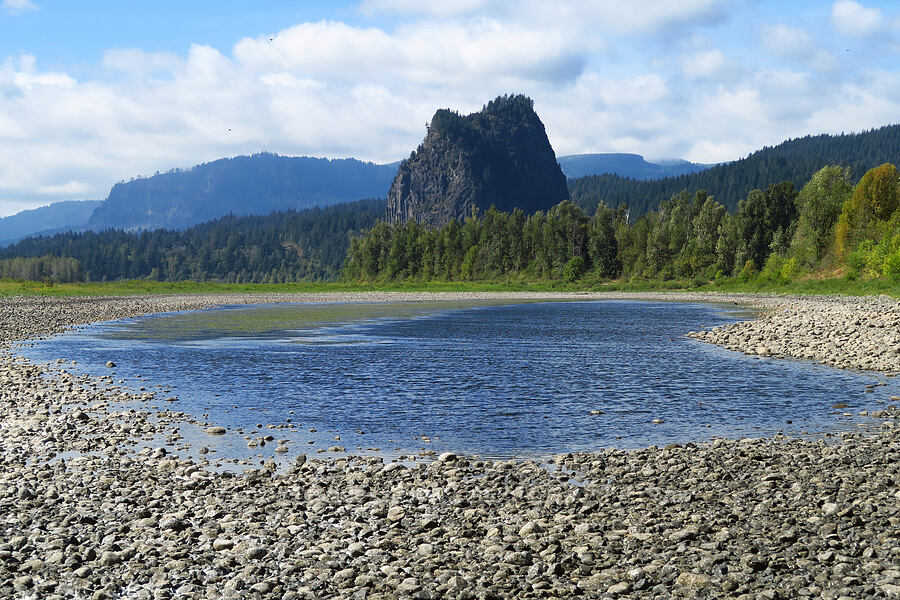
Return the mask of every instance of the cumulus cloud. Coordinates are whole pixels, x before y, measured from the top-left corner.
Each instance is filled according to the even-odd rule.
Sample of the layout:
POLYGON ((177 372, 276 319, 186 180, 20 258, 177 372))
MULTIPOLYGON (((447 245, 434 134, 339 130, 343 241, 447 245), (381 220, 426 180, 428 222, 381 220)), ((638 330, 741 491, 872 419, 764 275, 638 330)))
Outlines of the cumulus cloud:
POLYGON ((136 78, 144 78, 171 72, 179 67, 181 60, 177 55, 170 53, 146 52, 138 48, 122 48, 108 50, 104 52, 102 63, 108 69, 126 74, 136 78))
POLYGON ((621 79, 601 79, 595 82, 592 86, 599 99, 607 106, 621 106, 636 107, 656 104, 665 99, 668 94, 668 90, 665 80, 658 74, 648 74, 621 79))
POLYGON ((685 77, 689 79, 718 78, 722 76, 729 68, 729 63, 724 54, 720 49, 713 49, 687 54, 681 57, 680 62, 680 68, 685 77))
POLYGON ((874 8, 868 8, 859 3, 852 0, 839 0, 833 4, 831 14, 832 23, 839 32, 853 36, 866 36, 877 32, 885 28, 887 24, 880 9, 874 8))
POLYGON ((449 0, 438 2, 423 2, 419 0, 362 0, 359 9, 366 14, 384 12, 444 17, 470 14, 485 7, 489 4, 489 0, 449 0))
POLYGON ((640 3, 640 7, 617 0, 601 0, 595 1, 585 0, 565 3, 571 7, 576 19, 578 14, 590 14, 603 29, 608 31, 640 33, 656 32, 670 28, 674 28, 687 24, 716 22, 725 16, 724 3, 719 0, 650 0, 640 3))
POLYGON ((822 128, 829 131, 857 131, 871 126, 861 125, 866 122, 883 123, 896 123, 898 106, 900 106, 900 73, 878 69, 871 69, 855 80, 841 83, 835 95, 839 95, 839 101, 832 104, 823 103, 817 106, 817 110, 809 118, 810 126, 822 128))
POLYGON ((414 0, 363 0, 359 8, 365 13, 390 13, 403 16, 446 17, 471 17, 485 14, 502 15, 504 19, 535 24, 564 24, 569 31, 580 29, 588 22, 592 30, 617 33, 643 33, 654 32, 691 23, 704 23, 722 20, 726 14, 724 0, 643 0, 637 10, 633 4, 624 3, 619 0, 558 0, 552 3, 541 0, 520 0, 514 3, 503 0, 461 0, 442 2, 422 2, 414 0))
POLYGON ((542 80, 559 82, 576 78, 584 64, 583 51, 574 40, 559 31, 530 30, 488 19, 481 19, 473 22, 446 25, 430 24, 401 28, 391 36, 379 28, 359 28, 336 22, 305 23, 288 29, 274 36, 240 40, 234 49, 235 58, 247 68, 264 71, 294 71, 308 77, 347 82, 371 79, 399 79, 438 85, 500 77, 510 80, 542 80))
POLYGON ((832 54, 816 45, 807 32, 800 29, 781 24, 764 26, 762 30, 762 41, 767 50, 778 57, 794 60, 804 63, 818 70, 826 71, 832 69, 836 62, 832 54))
MULTIPOLYGON (((658 0, 630 12, 611 0, 558 2, 473 0, 444 4, 370 0, 361 7, 374 13, 390 11, 392 27, 329 21, 301 23, 269 35, 242 39, 229 49, 196 44, 179 53, 150 52, 140 48, 109 48, 96 68, 70 72, 42 66, 40 59, 29 55, 0 58, 0 215, 57 199, 104 198, 115 181, 224 157, 267 150, 284 154, 358 158, 384 163, 404 158, 419 143, 435 109, 445 107, 467 114, 503 92, 530 94, 558 155, 587 152, 637 152, 649 158, 685 158, 700 162, 730 161, 768 144, 810 133, 861 130, 893 121, 900 112, 900 70, 882 63, 882 70, 837 70, 833 58, 806 33, 810 21, 761 28, 758 46, 743 52, 731 45, 717 45, 718 33, 709 36, 704 29, 720 22, 725 4, 712 0, 658 0)), ((818 17, 828 19, 829 4, 818 17)))
POLYGON ((16 15, 36 10, 39 7, 29 0, 3 0, 0 6, 6 14, 16 15))
POLYGON ((13 95, 20 95, 37 87, 48 87, 71 88, 75 85, 76 81, 66 73, 48 71, 40 73, 36 68, 36 57, 32 55, 21 55, 17 61, 8 58, 0 69, 0 87, 13 95))

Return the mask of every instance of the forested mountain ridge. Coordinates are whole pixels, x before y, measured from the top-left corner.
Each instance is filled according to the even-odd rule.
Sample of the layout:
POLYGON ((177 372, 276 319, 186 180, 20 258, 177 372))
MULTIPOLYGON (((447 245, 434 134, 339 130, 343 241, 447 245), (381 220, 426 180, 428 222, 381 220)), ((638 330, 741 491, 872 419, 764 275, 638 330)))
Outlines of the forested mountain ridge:
POLYGON ((532 100, 522 95, 500 96, 487 104, 481 111, 464 116, 446 109, 436 111, 421 145, 400 166, 389 191, 387 221, 399 224, 410 219, 432 225, 441 225, 451 220, 460 220, 494 206, 501 210, 520 208, 527 213, 548 209, 568 197, 565 177, 557 161, 543 125, 534 110, 532 100))
POLYGON ((87 224, 87 229, 98 230, 113 228, 131 230, 162 228, 184 228, 227 215, 265 215, 274 211, 297 210, 371 198, 385 197, 396 170, 396 165, 379 165, 351 159, 331 159, 283 156, 267 153, 221 159, 185 170, 176 170, 115 185, 104 203, 96 209, 87 224))
MULTIPOLYGON (((870 169, 858 184, 860 166, 888 155, 900 156, 900 125, 857 134, 806 137, 759 151, 742 160, 688 176, 643 182, 621 178, 637 196, 615 206, 598 197, 597 187, 589 185, 610 176, 569 180, 575 200, 529 213, 512 197, 513 209, 479 208, 476 218, 449 218, 441 228, 416 218, 377 224, 390 214, 387 201, 365 201, 299 212, 289 211, 254 217, 229 216, 188 229, 85 232, 22 240, 0 252, 0 277, 105 279, 204 280, 252 282, 336 279, 346 257, 346 277, 365 280, 489 278, 514 276, 526 279, 572 278, 589 271, 599 277, 712 279, 758 272, 793 273, 827 264, 855 273, 900 276, 900 190, 891 160, 870 169), (639 190, 664 190, 666 185, 678 190, 641 215, 639 190), (757 182, 734 207, 725 206, 715 189, 734 190, 757 182), (797 185, 792 177, 824 159, 834 157, 838 164, 824 167, 797 185), (785 172, 792 178, 776 181, 785 172), (705 187, 691 192, 692 184, 705 187)), ((439 110, 430 128, 465 138, 468 118, 439 110)), ((508 113, 534 111, 527 97, 513 97, 508 113)), ((252 193, 241 197, 256 210, 265 210, 252 193)), ((428 176, 448 177, 447 172, 433 171, 428 176)), ((508 114, 498 120, 508 126, 508 114)))
POLYGON ((63 201, 34 209, 26 210, 4 218, 0 218, 0 246, 8 244, 30 235, 49 231, 82 226, 87 222, 101 201, 63 201))
MULTIPOLYGON (((182 230, 159 229, 130 232, 119 230, 89 231, 26 239, 0 251, 0 276, 35 279, 51 277, 50 273, 32 272, 38 265, 33 260, 43 257, 74 259, 78 267, 65 263, 66 271, 88 280, 149 279, 161 281, 208 280, 237 283, 264 282, 323 281, 336 278, 344 261, 351 238, 374 226, 385 212, 385 200, 377 199, 295 211, 276 212, 265 216, 227 216, 182 230)), ((47 260, 46 268, 57 267, 58 261, 47 260)))
MULTIPOLYGON (((48 206, 26 210, 0 219, 0 247, 35 234, 48 235, 69 230, 84 230, 94 212, 104 201, 59 201, 48 206)), ((590 174, 612 173, 637 179, 653 179, 701 170, 710 166, 676 160, 657 163, 648 162, 637 154, 602 153, 573 155, 559 157, 559 162, 566 177, 579 177, 590 174)), ((367 163, 357 163, 346 158, 346 172, 360 181, 359 188, 347 190, 336 187, 329 191, 323 183, 324 191, 319 196, 343 197, 343 201, 354 201, 354 194, 363 194, 359 197, 383 197, 401 161, 369 168, 367 163), (372 184, 362 183, 370 174, 372 178, 372 184)), ((161 220, 155 220, 150 214, 145 220, 137 219, 121 208, 116 210, 104 209, 94 222, 94 229, 114 228, 114 214, 124 214, 132 224, 129 228, 150 229, 160 226, 161 220)), ((118 184, 114 195, 128 198, 140 188, 147 194, 160 193, 172 182, 152 181, 156 176, 118 184)), ((332 161, 313 159, 309 169, 318 166, 324 171, 335 170, 332 161)), ((240 160, 224 159, 221 171, 231 167, 243 168, 240 160)), ((324 174, 307 173, 307 180, 323 179, 324 174)), ((348 184, 344 178, 337 178, 341 186, 348 184)), ((308 160, 301 157, 287 160, 302 162, 308 160)), ((173 170, 172 175, 186 172, 173 170)), ((165 180, 168 174, 158 176, 165 180)), ((152 212, 152 207, 146 209, 152 212)))
POLYGON ((594 153, 559 156, 558 161, 566 177, 571 179, 590 175, 613 174, 638 180, 657 179, 698 172, 710 168, 714 164, 700 164, 678 159, 655 162, 646 161, 643 156, 637 154, 623 153, 594 153))
POLYGON ((650 181, 643 181, 609 174, 570 179, 568 183, 570 198, 591 215, 599 202, 615 207, 623 203, 628 205, 632 219, 656 209, 661 203, 685 189, 691 194, 704 189, 732 213, 737 209, 738 202, 754 189, 764 189, 774 182, 791 181, 799 188, 824 166, 835 165, 850 168, 852 180, 857 181, 867 170, 884 163, 900 162, 900 125, 891 125, 865 132, 836 135, 816 135, 789 140, 773 147, 765 147, 740 160, 714 166, 696 173, 650 181))
MULTIPOLYGON (((61 202, 0 219, 0 244, 43 232, 83 228, 99 230, 111 228, 150 229, 159 227, 182 228, 227 214, 255 214, 385 196, 398 169, 398 163, 379 165, 348 159, 323 159, 262 154, 224 159, 114 185, 108 201, 61 202)), ((732 212, 751 189, 762 189, 775 181, 793 181, 798 187, 823 165, 849 166, 854 181, 870 168, 886 162, 900 162, 900 124, 853 134, 807 136, 762 149, 732 163, 716 165, 695 173, 649 181, 638 180, 662 174, 658 168, 667 166, 645 162, 639 155, 618 154, 572 155, 558 158, 564 172, 574 173, 608 171, 631 173, 631 177, 609 174, 569 178, 568 195, 590 215, 600 199, 610 206, 628 204, 632 220, 645 213, 682 190, 706 190, 732 212)), ((673 161, 672 168, 699 168, 704 165, 673 161)))

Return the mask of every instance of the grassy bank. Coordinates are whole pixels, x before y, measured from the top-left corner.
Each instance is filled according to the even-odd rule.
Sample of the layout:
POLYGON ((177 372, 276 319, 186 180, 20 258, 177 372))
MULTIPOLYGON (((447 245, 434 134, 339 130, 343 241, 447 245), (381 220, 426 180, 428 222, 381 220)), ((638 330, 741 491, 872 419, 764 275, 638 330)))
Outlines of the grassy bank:
POLYGON ((626 292, 667 291, 706 291, 816 295, 875 295, 884 294, 900 298, 900 281, 883 279, 849 281, 843 278, 819 279, 804 279, 793 281, 774 281, 758 278, 745 281, 735 278, 699 285, 691 280, 660 280, 599 282, 581 281, 570 283, 558 281, 529 282, 517 281, 493 282, 482 281, 462 282, 336 283, 240 284, 189 281, 177 282, 131 281, 52 284, 39 282, 12 280, 0 280, 0 297, 21 296, 119 296, 153 294, 252 293, 301 293, 387 291, 411 292, 558 291, 622 291, 626 292))
POLYGON ((586 289, 575 284, 565 284, 557 282, 526 283, 522 282, 412 282, 390 283, 300 283, 278 284, 234 284, 186 281, 179 282, 130 281, 52 284, 28 281, 0 280, 0 297, 21 296, 119 296, 153 294, 261 293, 302 293, 388 291, 408 292, 419 291, 442 292, 527 291, 560 291, 586 289))
POLYGON ((900 282, 880 279, 849 281, 843 278, 823 279, 805 279, 790 281, 772 281, 760 279, 752 279, 745 281, 736 278, 698 285, 690 281, 662 281, 612 282, 594 285, 590 289, 594 291, 713 291, 732 293, 765 293, 811 295, 848 295, 852 296, 885 295, 900 298, 900 282))

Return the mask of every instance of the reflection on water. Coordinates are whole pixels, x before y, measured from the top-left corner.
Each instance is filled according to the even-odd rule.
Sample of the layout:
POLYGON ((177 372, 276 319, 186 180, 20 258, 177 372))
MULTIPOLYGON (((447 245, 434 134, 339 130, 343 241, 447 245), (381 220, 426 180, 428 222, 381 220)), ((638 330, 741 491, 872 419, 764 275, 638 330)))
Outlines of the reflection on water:
POLYGON ((498 302, 288 305, 240 307, 150 317, 97 326, 44 341, 22 352, 36 360, 68 359, 104 374, 107 359, 117 362, 116 374, 133 386, 167 385, 180 397, 177 408, 256 437, 271 433, 274 439, 264 448, 247 448, 242 437, 232 435, 215 441, 233 454, 270 455, 279 440, 287 440, 295 452, 339 444, 351 451, 375 448, 388 456, 428 448, 503 457, 705 440, 715 436, 755 436, 854 426, 832 404, 845 401, 856 412, 899 393, 896 379, 868 394, 863 386, 883 380, 877 376, 836 370, 804 362, 750 358, 684 338, 684 333, 737 318, 714 305, 609 301, 510 304, 498 302))

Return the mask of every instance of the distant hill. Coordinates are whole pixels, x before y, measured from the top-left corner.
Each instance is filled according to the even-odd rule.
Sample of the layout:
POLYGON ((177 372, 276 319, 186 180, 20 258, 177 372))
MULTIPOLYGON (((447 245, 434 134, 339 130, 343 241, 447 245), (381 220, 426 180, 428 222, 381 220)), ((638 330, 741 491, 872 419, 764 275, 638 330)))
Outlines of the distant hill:
POLYGON ((597 154, 583 154, 560 156, 558 161, 567 178, 576 178, 590 175, 611 174, 639 180, 658 179, 698 172, 709 168, 714 165, 688 162, 680 159, 668 160, 655 163, 646 161, 641 155, 622 153, 601 153, 597 154))
POLYGON ((55 232, 80 227, 87 223, 95 209, 100 205, 102 201, 64 201, 51 204, 47 206, 23 211, 11 216, 0 218, 0 247, 4 246, 31 235, 48 232, 55 232))
POLYGON ((476 211, 485 211, 493 205, 505 212, 519 207, 527 213, 548 209, 568 197, 565 177, 558 164, 542 123, 533 109, 533 101, 523 95, 498 97, 487 104, 481 111, 464 116, 446 109, 439 110, 434 114, 424 141, 400 166, 388 194, 388 222, 397 223, 413 219, 420 223, 439 226, 453 219, 462 220, 476 211))
POLYGON ((370 198, 385 198, 396 171, 396 165, 381 165, 350 159, 331 159, 280 156, 275 154, 264 153, 217 160, 185 170, 176 170, 115 185, 104 203, 96 209, 86 225, 93 230, 113 228, 129 230, 164 228, 181 229, 226 215, 268 214, 274 211, 296 210, 370 198))
POLYGON ((683 190, 693 193, 701 189, 706 190, 731 211, 735 210, 739 201, 753 189, 765 189, 768 185, 784 181, 791 181, 798 187, 804 185, 822 166, 835 165, 849 167, 856 181, 869 169, 887 162, 900 163, 900 125, 892 125, 860 133, 835 135, 818 135, 789 140, 774 147, 765 147, 740 160, 714 166, 696 173, 646 181, 615 175, 594 175, 569 180, 568 185, 571 199, 591 214, 600 200, 612 207, 627 203, 634 218, 656 208, 660 202, 683 190))

